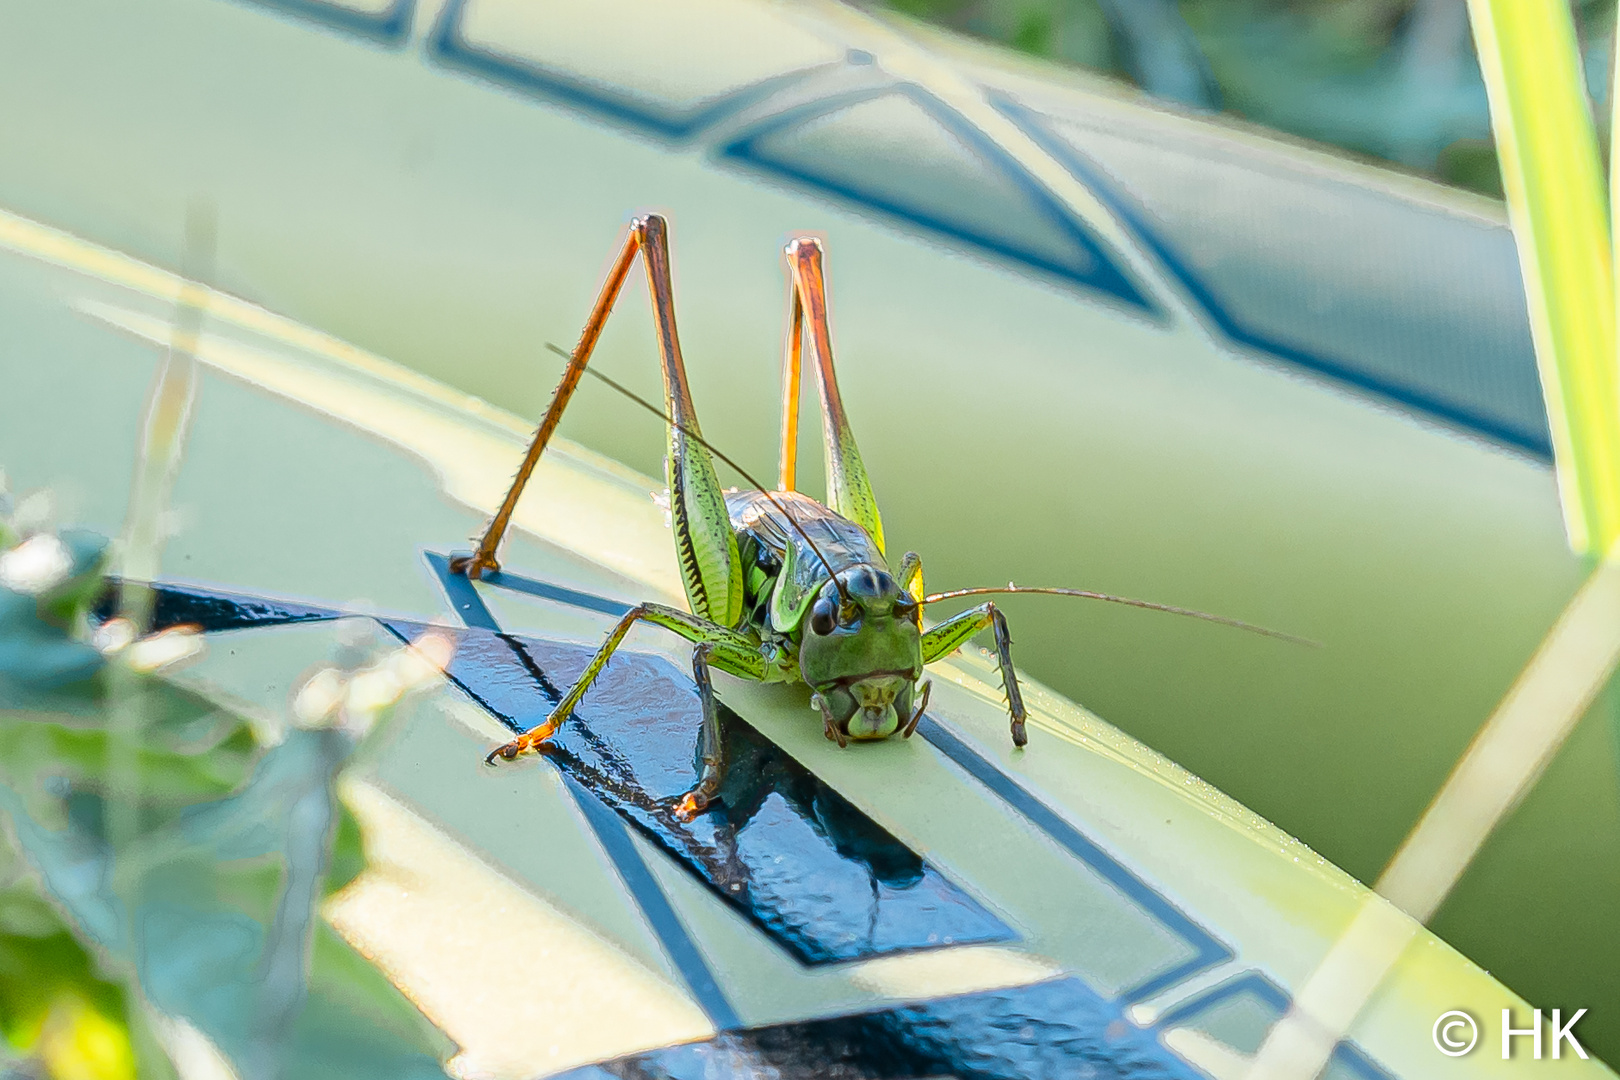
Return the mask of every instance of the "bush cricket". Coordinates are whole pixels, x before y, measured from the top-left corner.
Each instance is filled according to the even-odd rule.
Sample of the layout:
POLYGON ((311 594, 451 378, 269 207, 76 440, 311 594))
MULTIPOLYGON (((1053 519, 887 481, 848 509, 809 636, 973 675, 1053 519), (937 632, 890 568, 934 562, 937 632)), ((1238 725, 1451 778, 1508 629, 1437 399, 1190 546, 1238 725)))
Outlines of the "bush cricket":
POLYGON ((634 624, 643 621, 669 629, 694 645, 692 669, 702 708, 699 776, 675 810, 684 819, 702 811, 715 798, 725 771, 710 668, 752 681, 808 685, 827 738, 839 744, 913 734, 928 701, 925 666, 948 655, 986 628, 992 629, 1015 746, 1027 743, 1026 718, 1004 615, 988 601, 925 629, 920 615, 928 603, 970 595, 1023 592, 1073 595, 1182 614, 1298 642, 1300 638, 1217 615, 1083 590, 1008 586, 925 594, 921 558, 908 551, 894 573, 889 568, 879 510, 838 390, 828 320, 822 244, 813 237, 797 237, 785 247, 791 291, 783 375, 780 467, 776 490, 768 491, 700 434, 676 329, 666 221, 651 214, 633 221, 572 353, 555 394, 508 492, 472 555, 453 560, 451 569, 475 579, 500 567, 495 556, 520 495, 582 378, 600 334, 638 254, 645 265, 661 359, 666 410, 659 409, 595 370, 589 372, 665 420, 668 439, 666 465, 671 521, 689 611, 643 602, 621 617, 578 679, 541 724, 490 753, 489 763, 540 747, 566 721, 634 624), (827 497, 823 504, 796 490, 801 370, 806 337, 814 361, 823 419, 827 497), (754 487, 726 493, 711 457, 719 457, 754 487))

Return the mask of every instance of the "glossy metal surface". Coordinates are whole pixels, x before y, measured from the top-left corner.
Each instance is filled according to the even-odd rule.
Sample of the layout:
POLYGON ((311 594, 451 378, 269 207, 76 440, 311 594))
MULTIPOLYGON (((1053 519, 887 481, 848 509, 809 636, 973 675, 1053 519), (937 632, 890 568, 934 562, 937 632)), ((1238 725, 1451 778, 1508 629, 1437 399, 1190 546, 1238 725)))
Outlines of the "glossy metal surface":
MULTIPOLYGON (((689 677, 662 660, 627 653, 610 664, 570 723, 557 734, 544 755, 585 790, 634 824, 724 902, 735 908, 804 963, 817 964, 875 957, 902 951, 1013 939, 1016 934, 948 878, 728 709, 720 715, 729 766, 719 804, 686 823, 674 815, 675 806, 694 781, 701 716, 689 677)), ((469 628, 456 635, 457 651, 448 675, 474 699, 518 734, 539 723, 591 657, 590 648, 469 628)), ((386 624, 405 640, 414 639, 425 627, 392 619, 386 624)))
MULTIPOLYGON (((1015 580, 1087 587, 1228 614, 1323 641, 1312 655, 1163 617, 1042 598, 1008 601, 1021 664, 1371 881, 1582 579, 1561 532, 1512 241, 1499 208, 1481 200, 1145 103, 1119 88, 908 25, 885 26, 838 7, 713 0, 642 2, 157 0, 137 7, 106 0, 0 3, 0 100, 0 205, 158 264, 178 268, 186 203, 200 192, 219 206, 219 279, 228 289, 517 412, 530 433, 561 365, 541 358, 544 341, 569 342, 589 310, 606 252, 626 214, 659 209, 681 224, 681 324, 706 436, 761 473, 776 454, 782 294, 775 248, 806 227, 824 232, 838 262, 832 307, 845 391, 894 549, 923 552, 934 588, 1015 580), (1103 286, 1124 279, 1148 307, 1103 286)), ((1620 944, 1603 912, 1620 887, 1620 799, 1611 715, 1596 709, 1436 917, 1439 932, 1532 999, 1620 997, 1620 944)), ((605 395, 584 392, 562 433, 654 475, 661 455, 656 428, 605 395)), ((645 392, 656 384, 642 313, 603 333, 597 363, 645 392)))
MULTIPOLYGON (((497 1062, 490 1075, 531 1076, 712 1037, 717 1031, 798 1024, 1073 978, 1125 1024, 1123 1043, 1223 1078, 1246 1052, 1241 1031, 1210 1025, 1198 1041, 1163 1025, 1232 979, 1254 975, 1291 996, 1368 898, 1362 886, 1290 836, 1107 723, 1031 682, 1029 748, 1009 748, 994 667, 972 650, 935 667, 929 722, 916 737, 839 749, 823 737, 802 690, 716 678, 720 698, 763 740, 924 861, 1018 934, 999 944, 951 945, 836 963, 806 964, 692 874, 691 869, 545 761, 488 770, 482 756, 511 733, 462 689, 445 683, 405 714, 356 780, 355 807, 371 831, 374 865, 334 907, 334 921, 473 1062, 497 1062)), ((292 598, 307 608, 373 612, 409 624, 475 622, 421 556, 465 541, 496 507, 533 427, 324 334, 225 296, 213 296, 197 342, 200 385, 188 449, 174 488, 187 527, 169 544, 163 575, 229 594, 292 598)), ((33 231, 35 255, 0 252, 1 355, 11 401, 58 402, 61 382, 96 387, 68 415, 44 408, 7 408, 0 453, 19 487, 51 474, 74 498, 73 519, 108 533, 123 519, 141 404, 168 335, 179 282, 148 265, 57 234, 33 231)), ((536 468, 532 496, 517 507, 509 562, 528 590, 462 581, 494 624, 517 636, 584 650, 604 633, 610 605, 671 596, 680 585, 653 482, 561 441, 536 468)), ((1432 1017, 1452 1007, 1491 1016, 1526 1003, 1431 934, 1414 929, 1413 943, 1345 1043, 1392 1077, 1513 1077, 1519 1062, 1438 1059, 1428 1033, 1432 1017)), ((303 672, 334 646, 333 624, 317 621, 219 631, 185 683, 244 710, 281 711, 303 672)), ((684 658, 652 633, 629 641, 631 652, 684 658)), ((1611 1076, 1598 1062, 1564 1061, 1570 1075, 1611 1076)))

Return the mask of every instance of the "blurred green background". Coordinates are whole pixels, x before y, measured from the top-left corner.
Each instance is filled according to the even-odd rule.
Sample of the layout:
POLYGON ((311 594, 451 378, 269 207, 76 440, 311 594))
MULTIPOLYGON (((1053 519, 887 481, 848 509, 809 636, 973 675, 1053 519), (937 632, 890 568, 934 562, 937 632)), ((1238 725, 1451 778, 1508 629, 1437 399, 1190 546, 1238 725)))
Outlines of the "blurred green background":
MULTIPOLYGON (((1201 111, 1220 112, 1295 136, 1326 143, 1470 190, 1500 197, 1501 189, 1484 90, 1462 0, 888 0, 886 5, 868 1, 864 7, 884 6, 1031 54, 1127 79, 1157 98, 1201 111)), ((1615 26, 1615 0, 1571 0, 1601 139, 1607 144, 1609 75, 1615 26)))

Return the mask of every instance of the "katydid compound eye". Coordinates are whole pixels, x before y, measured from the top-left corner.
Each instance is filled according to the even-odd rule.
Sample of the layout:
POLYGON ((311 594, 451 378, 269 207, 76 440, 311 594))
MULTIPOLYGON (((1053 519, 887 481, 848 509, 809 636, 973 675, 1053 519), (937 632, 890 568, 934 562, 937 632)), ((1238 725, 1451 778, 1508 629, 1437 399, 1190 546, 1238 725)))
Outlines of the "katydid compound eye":
POLYGON ((810 625, 813 632, 820 636, 824 636, 832 633, 836 624, 837 608, 836 602, 830 598, 824 597, 816 601, 812 608, 810 619, 810 625))
POLYGON ((917 621, 919 606, 911 596, 903 594, 896 600, 893 610, 893 616, 896 620, 913 622, 917 621))

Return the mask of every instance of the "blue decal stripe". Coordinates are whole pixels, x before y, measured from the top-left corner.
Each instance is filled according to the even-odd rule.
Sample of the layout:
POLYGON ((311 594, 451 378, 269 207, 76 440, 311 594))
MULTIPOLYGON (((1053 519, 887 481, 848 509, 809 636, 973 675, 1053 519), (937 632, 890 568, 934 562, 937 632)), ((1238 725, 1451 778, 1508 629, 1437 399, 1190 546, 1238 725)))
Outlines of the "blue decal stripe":
POLYGON ((575 607, 593 611, 617 618, 632 610, 630 605, 593 594, 503 571, 489 572, 482 579, 487 585, 521 593, 575 607))
MULTIPOLYGON (((724 759, 748 764, 731 775, 716 809, 685 822, 671 812, 694 778, 703 710, 678 666, 622 649, 592 688, 599 697, 590 722, 577 716, 547 741, 546 758, 659 848, 721 900, 806 966, 968 943, 1017 940, 1017 935, 996 916, 736 714, 720 707, 724 759)), ((563 694, 547 672, 581 671, 595 651, 586 645, 530 639, 471 628, 461 631, 445 676, 513 732, 524 732, 550 713, 563 694)), ((402 639, 414 640, 430 628, 425 623, 388 619, 384 623, 402 639)))
POLYGON ((995 108, 1010 119, 1094 193, 1132 231, 1201 306, 1218 329, 1233 341, 1395 402, 1550 461, 1552 453, 1549 437, 1544 432, 1533 432, 1414 387, 1372 374, 1338 359, 1317 354, 1276 339, 1244 323, 1221 302, 1200 276, 1155 229, 1139 206, 1119 192, 1098 167, 1048 129, 1034 112, 1004 94, 990 93, 989 100, 995 108))
MULTIPOLYGON (((1247 994, 1251 994, 1275 1010, 1280 1018, 1292 1006, 1291 998, 1279 985, 1258 971, 1249 971, 1236 976, 1169 1010, 1153 1025, 1158 1032, 1181 1026, 1225 1000, 1247 994)), ((1333 1058, 1343 1064, 1363 1080, 1395 1080, 1392 1076, 1350 1040, 1342 1040, 1335 1049, 1333 1058)))
POLYGON ((484 602, 472 581, 464 575, 451 572, 448 557, 434 552, 424 552, 424 557, 433 571, 457 616, 466 626, 500 632, 500 627, 484 602))
MULTIPOLYGON (((180 625, 195 625, 205 632, 236 630, 344 618, 348 613, 335 609, 250 594, 228 592, 171 582, 152 582, 149 586, 153 595, 151 630, 161 630, 180 625)), ((110 574, 105 580, 103 592, 92 610, 92 616, 103 621, 117 612, 123 578, 110 574)))
POLYGON ((416 0, 398 0, 382 12, 370 13, 319 0, 246 0, 254 5, 278 10, 390 46, 401 46, 409 36, 416 0))
MULTIPOLYGON (((618 816, 564 772, 559 771, 566 788, 579 807, 628 891, 701 1007, 720 1031, 741 1027, 741 1021, 720 988, 713 973, 641 857, 618 816)), ((468 578, 450 571, 448 557, 427 551, 425 557, 437 576, 454 610, 467 626, 501 633, 500 628, 468 578)), ((397 628, 388 628, 402 638, 397 628)))
POLYGON ((925 739, 1024 816, 1031 824, 1089 866, 1140 905, 1194 949, 1195 955, 1189 960, 1122 992, 1121 1000, 1126 1003, 1143 1000, 1195 974, 1232 959, 1232 951, 1103 850, 1050 807, 932 716, 924 715, 917 730, 925 739))
POLYGON ((831 96, 779 113, 720 150, 720 155, 825 191, 856 204, 876 210, 1003 257, 1112 295, 1132 307, 1162 318, 1162 311, 1125 273, 1103 245, 1056 198, 1001 147, 953 109, 914 84, 898 84, 831 96), (1035 210, 1091 260, 1093 269, 1058 262, 1039 252, 1017 247, 959 222, 950 221, 827 176, 778 162, 760 148, 760 141, 779 132, 861 102, 896 93, 907 96, 1029 198, 1035 210))
POLYGON ((1032 984, 889 1005, 846 1014, 772 1024, 708 1040, 677 1044, 572 1069, 553 1080, 648 1080, 652 1078, 748 1080, 904 1080, 927 1077, 961 1080, 1082 1080, 1197 1080, 1202 1075, 1161 1044, 1150 1031, 1138 1030, 1122 1016, 1117 1004, 1103 999, 1077 978, 1060 978, 1032 984))
MULTIPOLYGON (((1042 832, 1100 874, 1187 943, 1195 952, 1187 961, 1124 991, 1120 999, 1127 1003, 1145 999, 1190 976, 1231 959, 1233 952, 1109 855, 1066 820, 932 716, 924 716, 917 729, 924 738, 1004 800, 1042 832)), ((467 624, 500 633, 499 626, 468 578, 449 572, 449 558, 432 552, 424 553, 454 607, 467 624)), ((607 599, 515 575, 502 575, 503 581, 490 583, 609 614, 622 614, 623 606, 607 599)), ((659 928, 659 936, 697 994, 702 980, 714 978, 704 963, 690 968, 679 960, 680 951, 696 949, 683 932, 671 939, 659 928)), ((669 901, 657 890, 655 899, 637 899, 654 922, 649 905, 667 907, 669 901)), ((642 879, 621 867, 628 887, 642 879)), ((616 818, 611 809, 591 797, 602 813, 616 818)), ((570 776, 570 792, 584 791, 570 776)), ((656 891, 656 883, 645 879, 656 891)))
POLYGON ((744 1025, 725 995, 703 955, 688 933, 635 845, 623 820, 592 793, 566 772, 561 772, 564 784, 614 865, 624 883, 639 904, 643 914, 700 1005, 720 1031, 741 1029, 744 1025))
POLYGON ((669 140, 686 140, 714 124, 823 68, 817 67, 788 72, 723 95, 686 110, 661 112, 636 105, 626 96, 611 96, 592 84, 516 58, 484 50, 467 42, 460 31, 467 0, 449 0, 428 41, 429 54, 446 66, 469 72, 501 85, 568 105, 669 140))

